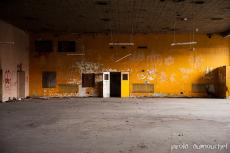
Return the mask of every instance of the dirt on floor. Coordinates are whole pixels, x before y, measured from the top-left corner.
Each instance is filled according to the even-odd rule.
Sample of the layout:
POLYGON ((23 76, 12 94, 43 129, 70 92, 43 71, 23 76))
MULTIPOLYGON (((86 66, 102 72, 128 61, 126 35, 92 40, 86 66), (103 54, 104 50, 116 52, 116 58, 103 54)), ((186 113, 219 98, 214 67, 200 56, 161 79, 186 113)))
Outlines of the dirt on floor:
POLYGON ((171 153, 230 153, 230 100, 220 99, 197 99, 175 98, 130 98, 126 99, 116 98, 52 98, 48 99, 28 99, 13 103, 0 103, 0 153, 171 153))

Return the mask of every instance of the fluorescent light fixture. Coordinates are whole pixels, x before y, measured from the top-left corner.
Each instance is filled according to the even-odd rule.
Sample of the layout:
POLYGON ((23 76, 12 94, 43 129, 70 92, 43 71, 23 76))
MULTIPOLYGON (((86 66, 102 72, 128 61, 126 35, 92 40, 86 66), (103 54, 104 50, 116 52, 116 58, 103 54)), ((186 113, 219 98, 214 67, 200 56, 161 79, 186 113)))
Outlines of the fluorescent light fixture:
POLYGON ((82 53, 75 54, 71 53, 73 54, 70 53, 66 55, 71 56, 84 56, 86 54, 82 53))
POLYGON ((133 43, 109 43, 110 46, 133 46, 135 44, 133 43))
POLYGON ((186 45, 190 45, 197 44, 197 42, 193 41, 191 42, 177 42, 171 43, 171 46, 177 46, 186 45))
POLYGON ((15 42, 0 42, 0 44, 5 44, 14 45, 15 42))
POLYGON ((128 54, 117 60, 114 62, 118 62, 132 55, 130 52, 129 54, 128 54))

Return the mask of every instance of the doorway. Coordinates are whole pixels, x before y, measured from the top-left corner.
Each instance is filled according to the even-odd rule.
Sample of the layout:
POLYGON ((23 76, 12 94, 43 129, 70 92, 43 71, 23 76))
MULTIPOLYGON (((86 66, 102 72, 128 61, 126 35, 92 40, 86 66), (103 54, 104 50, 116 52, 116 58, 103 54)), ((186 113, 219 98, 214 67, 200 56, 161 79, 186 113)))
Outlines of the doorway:
POLYGON ((129 72, 121 72, 121 97, 129 97, 129 72))
POLYGON ((110 97, 121 97, 121 72, 110 72, 110 97))
POLYGON ((18 71, 17 74, 17 78, 18 92, 18 98, 25 98, 25 71, 18 71))

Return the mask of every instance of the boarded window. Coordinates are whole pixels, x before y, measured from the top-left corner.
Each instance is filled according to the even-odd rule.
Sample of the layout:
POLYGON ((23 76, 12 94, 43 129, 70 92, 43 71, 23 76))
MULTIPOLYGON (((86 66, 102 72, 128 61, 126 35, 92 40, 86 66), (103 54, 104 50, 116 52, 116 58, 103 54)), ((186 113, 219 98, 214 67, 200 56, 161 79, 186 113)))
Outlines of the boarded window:
POLYGON ((195 93, 205 93, 207 90, 207 84, 192 84, 192 92, 195 93))
POLYGON ((42 87, 45 88, 55 88, 56 86, 56 72, 43 72, 42 75, 42 87))
POLYGON ((39 40, 35 41, 35 51, 40 52, 52 52, 53 50, 53 44, 51 40, 39 40))
POLYGON ((152 84, 133 84, 133 93, 153 93, 154 91, 154 85, 152 84))
POLYGON ((95 74, 93 73, 86 73, 84 74, 83 72, 82 77, 82 87, 94 87, 95 85, 95 74))
POLYGON ((76 42, 74 41, 58 41, 58 51, 61 52, 75 52, 76 48, 76 42))
POLYGON ((122 74, 122 80, 128 80, 128 74, 122 74))

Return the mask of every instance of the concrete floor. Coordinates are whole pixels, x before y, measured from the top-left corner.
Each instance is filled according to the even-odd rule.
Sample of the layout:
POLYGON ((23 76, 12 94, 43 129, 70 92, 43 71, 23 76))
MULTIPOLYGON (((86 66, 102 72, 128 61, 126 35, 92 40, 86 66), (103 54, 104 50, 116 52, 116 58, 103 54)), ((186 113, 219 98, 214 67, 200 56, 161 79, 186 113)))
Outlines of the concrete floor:
POLYGON ((203 153, 210 153, 214 152, 223 153, 230 153, 230 100, 216 99, 206 99, 164 98, 133 98, 127 99, 111 98, 107 99, 95 98, 53 98, 48 100, 36 99, 32 99, 21 101, 17 103, 4 103, 0 104, 0 153, 167 153, 171 152, 180 153, 190 153, 194 152, 203 153))

